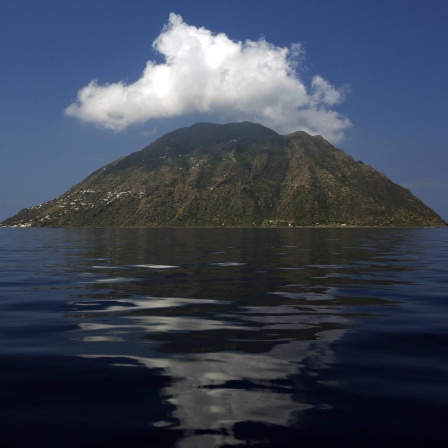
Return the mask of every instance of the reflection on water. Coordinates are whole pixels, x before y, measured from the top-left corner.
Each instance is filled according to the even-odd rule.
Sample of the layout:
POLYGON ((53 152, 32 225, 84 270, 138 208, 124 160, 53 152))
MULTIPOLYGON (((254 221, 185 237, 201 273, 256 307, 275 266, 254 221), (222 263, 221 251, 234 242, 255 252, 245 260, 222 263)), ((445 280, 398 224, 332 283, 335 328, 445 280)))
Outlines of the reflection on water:
MULTIPOLYGON (((322 369, 334 359, 329 344, 343 335, 343 330, 331 330, 321 335, 317 342, 283 340, 266 353, 246 353, 235 351, 230 351, 203 353, 182 353, 167 357, 146 357, 128 356, 130 366, 135 366, 134 361, 151 369, 161 369, 172 378, 172 383, 160 391, 166 400, 175 407, 168 420, 151 422, 155 426, 175 427, 184 430, 192 430, 177 446, 184 447, 220 446, 237 443, 232 434, 234 425, 239 422, 252 421, 275 425, 285 425, 294 424, 299 412, 310 408, 314 405, 300 399, 301 392, 295 388, 289 377, 299 375, 303 362, 312 362, 314 369, 322 369), (199 437, 194 433, 204 429, 209 435, 205 438, 199 437)), ((87 355, 91 357, 100 357, 105 355, 87 355)), ((120 366, 126 365, 121 358, 120 366)), ((190 326, 187 331, 195 331, 190 326)))
MULTIPOLYGON (((355 446, 389 428, 378 410, 388 404, 389 419, 398 428, 385 439, 391 443, 407 440, 408 446, 419 442, 430 428, 432 444, 447 441, 447 434, 422 405, 411 412, 405 401, 414 396, 422 402, 420 375, 431 381, 433 389, 423 394, 428 406, 439 405, 448 394, 443 382, 448 369, 438 362, 447 354, 445 323, 447 307, 448 239, 442 230, 263 229, 85 229, 12 231, 0 233, 2 252, 1 310, 7 318, 1 334, 10 342, 0 355, 28 357, 63 356, 84 367, 93 361, 110 366, 104 381, 118 372, 130 381, 143 368, 160 405, 149 405, 142 424, 123 413, 114 425, 117 437, 127 429, 135 435, 134 446, 142 446, 215 447, 257 444, 261 446, 296 446, 296 439, 322 442, 343 435, 343 446, 355 446), (403 425, 418 420, 422 428, 409 432, 403 425), (356 422, 360 431, 354 431, 349 422, 356 422), (424 332, 432 341, 417 337, 424 332), (400 388, 391 378, 400 377, 400 388), (422 371, 421 356, 427 357, 422 371)), ((87 397, 94 383, 86 378, 76 397, 87 397)), ((110 446, 111 439, 97 433, 91 446, 110 446)), ((72 416, 71 425, 84 426, 78 414, 72 416)), ((96 433, 94 420, 85 435, 96 433)), ((22 425, 31 424, 22 417, 22 425)))

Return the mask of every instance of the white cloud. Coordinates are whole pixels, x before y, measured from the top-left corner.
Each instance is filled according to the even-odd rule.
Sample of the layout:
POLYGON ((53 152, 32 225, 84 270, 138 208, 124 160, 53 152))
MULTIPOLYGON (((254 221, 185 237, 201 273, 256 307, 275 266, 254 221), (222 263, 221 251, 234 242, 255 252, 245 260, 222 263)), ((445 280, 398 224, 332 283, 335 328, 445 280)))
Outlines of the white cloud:
POLYGON ((164 64, 148 61, 140 79, 130 85, 123 82, 100 85, 94 80, 79 90, 76 101, 65 110, 66 115, 77 117, 84 121, 98 124, 113 130, 120 131, 133 124, 145 122, 155 118, 172 117, 190 113, 217 114, 225 121, 248 120, 261 123, 281 133, 304 130, 313 134, 320 134, 334 142, 343 138, 344 131, 351 126, 349 119, 329 108, 344 100, 344 91, 336 88, 319 75, 314 76, 309 90, 296 71, 303 59, 305 53, 299 43, 292 44, 289 48, 276 46, 263 39, 256 41, 232 41, 223 33, 215 34, 208 29, 187 25, 179 15, 171 13, 168 22, 153 43, 153 48, 165 58, 164 64))

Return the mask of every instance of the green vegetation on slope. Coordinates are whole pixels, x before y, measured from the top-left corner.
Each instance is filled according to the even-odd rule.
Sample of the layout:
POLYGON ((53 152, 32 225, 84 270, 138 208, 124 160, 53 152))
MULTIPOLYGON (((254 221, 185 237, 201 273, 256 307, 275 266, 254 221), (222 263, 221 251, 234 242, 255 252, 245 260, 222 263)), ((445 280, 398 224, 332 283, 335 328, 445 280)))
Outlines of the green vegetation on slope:
POLYGON ((261 125, 245 122, 224 125, 201 123, 169 133, 142 150, 131 154, 99 169, 61 196, 46 203, 20 212, 2 224, 12 226, 308 226, 312 225, 359 226, 446 226, 445 222, 407 190, 394 183, 368 165, 357 162, 319 136, 311 136, 301 131, 283 137, 261 125))

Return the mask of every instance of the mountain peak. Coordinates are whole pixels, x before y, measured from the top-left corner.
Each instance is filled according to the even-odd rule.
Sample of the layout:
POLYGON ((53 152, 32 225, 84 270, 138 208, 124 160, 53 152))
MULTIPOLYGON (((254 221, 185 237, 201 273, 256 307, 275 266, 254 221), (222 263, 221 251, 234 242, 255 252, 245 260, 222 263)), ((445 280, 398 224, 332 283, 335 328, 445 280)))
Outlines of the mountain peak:
POLYGON ((165 135, 160 139, 175 141, 181 140, 185 142, 208 144, 223 142, 233 139, 242 138, 258 138, 266 136, 279 136, 276 132, 262 125, 246 121, 235 123, 221 124, 202 122, 196 123, 189 127, 180 128, 165 135))
POLYGON ((188 128, 183 129, 199 130, 202 132, 211 130, 218 133, 223 132, 230 134, 231 133, 242 135, 278 135, 276 132, 260 124, 247 121, 237 122, 224 124, 220 124, 204 122, 198 122, 188 128))

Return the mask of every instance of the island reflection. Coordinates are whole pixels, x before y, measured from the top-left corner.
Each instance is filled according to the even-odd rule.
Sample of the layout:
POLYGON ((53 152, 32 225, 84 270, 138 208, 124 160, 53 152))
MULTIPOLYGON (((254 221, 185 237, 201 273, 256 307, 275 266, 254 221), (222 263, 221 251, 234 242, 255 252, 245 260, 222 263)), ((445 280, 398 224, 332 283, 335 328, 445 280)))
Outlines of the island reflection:
MULTIPOLYGON (((379 270, 375 273, 378 259, 383 256, 379 242, 372 248, 364 236, 327 231, 322 239, 317 232, 273 232, 269 234, 236 230, 221 233, 213 231, 202 233, 197 229, 183 230, 160 230, 157 239, 150 237, 155 231, 136 230, 130 236, 116 230, 115 244, 102 245, 100 239, 85 245, 90 249, 83 259, 83 268, 77 271, 81 290, 71 296, 70 302, 73 312, 65 316, 77 322, 78 330, 72 333, 79 356, 87 358, 109 358, 111 365, 122 368, 144 366, 152 373, 155 369, 171 381, 158 392, 167 406, 165 418, 147 422, 153 427, 182 432, 179 448, 233 445, 240 443, 234 428, 244 422, 297 428, 303 413, 317 407, 322 410, 331 408, 331 403, 313 396, 308 385, 320 383, 322 372, 336 362, 332 345, 345 336, 355 324, 353 317, 366 312, 371 317, 386 310, 393 302, 371 293, 371 286, 387 288, 391 282, 379 270), (354 285, 363 287, 352 293, 354 285)), ((336 382, 325 386, 337 387, 336 382)), ((403 276, 403 285, 409 280, 403 276)))

